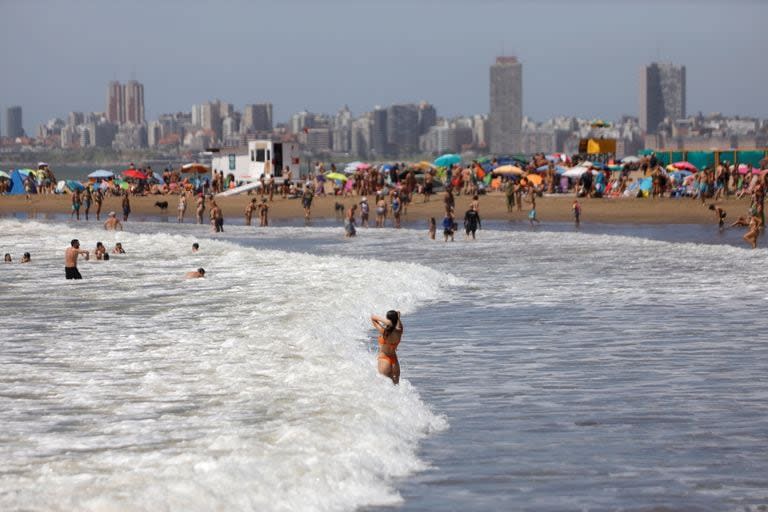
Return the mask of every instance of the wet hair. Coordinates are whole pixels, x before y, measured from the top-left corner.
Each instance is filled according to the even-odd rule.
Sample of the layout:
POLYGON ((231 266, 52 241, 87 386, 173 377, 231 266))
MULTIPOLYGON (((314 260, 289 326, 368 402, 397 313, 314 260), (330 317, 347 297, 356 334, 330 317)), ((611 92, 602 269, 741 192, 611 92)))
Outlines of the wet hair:
POLYGON ((28 259, 32 257, 31 256, 29 252, 24 252, 23 255, 23 257, 28 259))
POLYGON ((5 253, 4 257, 4 261, 12 261, 12 257, 11 257, 10 253, 5 253))
POLYGON ((71 241, 71 246, 74 247, 80 244, 79 240, 78 239, 74 239, 72 240, 71 241))
POLYGON ((199 244, 197 243, 193 243, 192 246, 193 249, 199 249, 199 244))
POLYGON ((400 320, 400 316, 398 312, 394 310, 389 310, 386 314, 386 319, 390 322, 389 326, 385 328, 385 335, 388 335, 397 328, 398 324, 400 320))
POLYGON ((197 269, 197 272, 202 275, 205 275, 205 271, 203 267, 197 269))

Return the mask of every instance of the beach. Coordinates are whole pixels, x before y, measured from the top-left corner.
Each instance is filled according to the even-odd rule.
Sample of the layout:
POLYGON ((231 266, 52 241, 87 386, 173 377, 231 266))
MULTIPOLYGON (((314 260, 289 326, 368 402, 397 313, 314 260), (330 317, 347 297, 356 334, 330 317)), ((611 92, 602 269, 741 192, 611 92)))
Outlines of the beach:
MULTIPOLYGON (((715 215, 704 204, 690 198, 665 198, 659 199, 637 198, 577 198, 582 206, 581 223, 628 224, 716 224, 715 215)), ((29 202, 22 196, 0 196, 0 216, 27 214, 31 218, 70 215, 70 199, 68 195, 34 195, 29 202)), ((131 196, 131 219, 164 216, 175 218, 178 197, 170 195, 152 195, 148 196, 131 196), (164 211, 154 205, 158 201, 168 201, 168 210, 164 211)), ((495 192, 480 196, 480 211, 482 220, 495 220, 526 221, 530 205, 524 202, 521 211, 508 212, 504 193, 495 192)), ((571 206, 576 196, 564 194, 540 197, 536 200, 537 216, 543 222, 568 222, 573 220, 571 206)), ((444 214, 442 194, 438 193, 425 203, 422 196, 415 196, 404 216, 404 223, 416 226, 434 216, 439 224, 444 214)), ((300 199, 284 199, 276 195, 270 204, 269 219, 288 221, 304 219, 300 199)), ((348 207, 360 201, 360 197, 316 196, 312 205, 312 218, 337 218, 334 206, 338 203, 348 207)), ((228 223, 240 223, 247 203, 254 197, 260 200, 258 195, 239 195, 216 198, 228 223)), ((727 220, 731 221, 746 213, 749 206, 749 197, 738 199, 732 196, 725 200, 717 201, 728 214, 727 220)), ((121 216, 120 198, 107 197, 102 207, 102 221, 110 210, 121 216)), ((460 222, 471 201, 471 196, 456 196, 456 216, 460 222)), ((189 222, 194 222, 194 198, 188 201, 186 216, 189 222)), ((368 199, 373 211, 374 197, 369 195, 368 199)), ((91 219, 95 218, 95 207, 91 207, 91 219)), ((254 222, 258 225, 258 215, 254 215, 254 222)), ((84 209, 80 216, 84 220, 84 209)))

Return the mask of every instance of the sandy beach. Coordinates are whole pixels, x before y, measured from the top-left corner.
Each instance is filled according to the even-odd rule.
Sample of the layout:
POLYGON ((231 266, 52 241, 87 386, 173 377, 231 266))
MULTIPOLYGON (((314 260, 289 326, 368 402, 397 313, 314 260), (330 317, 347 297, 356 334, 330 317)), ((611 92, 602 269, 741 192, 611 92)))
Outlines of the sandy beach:
MULTIPOLYGON (((640 199, 634 198, 606 199, 579 198, 582 208, 581 222, 585 223, 690 224, 716 224, 714 214, 698 201, 687 198, 640 199)), ((32 216, 70 214, 70 195, 36 195, 29 202, 22 196, 0 196, 0 215, 27 213, 32 216)), ((543 223, 572 221, 571 205, 574 199, 573 195, 545 196, 536 200, 538 217, 543 223)), ((480 196, 480 211, 483 220, 525 220, 531 205, 524 203, 521 211, 507 212, 504 194, 496 192, 480 196)), ((176 215, 177 196, 131 196, 132 217, 140 216, 176 215), (168 201, 168 210, 164 213, 154 204, 158 201, 168 201)), ((404 220, 410 223, 435 217, 439 225, 444 213, 442 194, 438 194, 425 203, 420 195, 408 207, 404 220)), ((301 219, 303 215, 300 199, 284 199, 276 195, 269 209, 270 218, 282 220, 301 219)), ((312 218, 332 218, 336 216, 334 205, 340 203, 346 206, 359 202, 359 197, 341 197, 325 196, 315 197, 312 208, 312 218)), ((241 195, 216 199, 226 218, 242 220, 245 206, 255 196, 241 195)), ((718 202, 728 213, 728 221, 746 213, 749 203, 748 198, 737 199, 732 197, 718 202)), ((105 199, 102 211, 102 220, 111 209, 121 214, 120 198, 111 197, 105 199)), ((470 196, 456 196, 456 208, 457 216, 460 221, 470 202, 470 196)), ((186 215, 190 220, 194 218, 194 200, 190 200, 186 215)), ((96 209, 92 206, 91 212, 92 220, 96 209)), ((374 198, 370 195, 368 199, 373 206, 374 198)), ((254 214, 255 224, 259 218, 254 214)))

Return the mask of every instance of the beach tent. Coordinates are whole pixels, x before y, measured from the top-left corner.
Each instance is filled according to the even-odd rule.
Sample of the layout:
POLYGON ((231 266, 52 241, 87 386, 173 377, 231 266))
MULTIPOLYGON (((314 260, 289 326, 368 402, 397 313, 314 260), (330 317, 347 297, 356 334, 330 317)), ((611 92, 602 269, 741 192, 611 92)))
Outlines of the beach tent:
POLYGON ((11 172, 10 176, 11 182, 11 187, 8 193, 10 195, 21 195, 25 193, 24 184, 24 179, 25 177, 18 169, 11 172))

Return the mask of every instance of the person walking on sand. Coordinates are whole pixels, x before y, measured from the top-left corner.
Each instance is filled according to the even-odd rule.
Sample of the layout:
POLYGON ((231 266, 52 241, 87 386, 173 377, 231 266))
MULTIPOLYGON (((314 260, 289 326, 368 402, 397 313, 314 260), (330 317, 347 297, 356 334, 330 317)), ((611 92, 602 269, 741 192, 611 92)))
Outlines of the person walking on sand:
POLYGON ((386 313, 385 318, 375 315, 371 315, 371 321, 374 327, 379 333, 378 341, 379 347, 379 353, 377 357, 378 373, 391 379, 396 386, 399 382, 400 374, 400 366, 396 351, 401 341, 404 330, 399 311, 391 310, 386 313))
POLYGON ((187 207, 187 199, 185 191, 184 192, 183 188, 179 195, 177 210, 177 223, 183 223, 185 214, 187 207))
POLYGON ((122 203, 123 217, 123 222, 126 222, 131 212, 131 209, 129 196, 129 192, 130 191, 126 190, 123 195, 122 203))
POLYGON ((83 193, 82 200, 83 198, 83 205, 84 209, 85 219, 87 222, 89 219, 89 213, 91 206, 92 200, 92 196, 91 192, 90 187, 86 187, 83 193))
POLYGON ((86 262, 89 258, 89 251, 80 249, 80 241, 74 238, 71 242, 71 246, 65 250, 65 276, 67 280, 71 279, 76 280, 83 279, 77 268, 78 255, 84 255, 86 262))
POLYGON ((574 219, 575 225, 577 228, 580 224, 581 206, 581 205, 577 199, 575 199, 573 203, 571 208, 574 219))
POLYGON ((103 194, 100 187, 96 188, 93 194, 93 199, 95 203, 96 207, 96 217, 97 221, 100 221, 100 215, 102 207, 103 199, 103 194))
POLYGON ((108 218, 104 224, 104 230, 111 230, 115 231, 118 230, 122 231, 123 229, 122 223, 118 220, 114 211, 113 211, 108 214, 108 218))
POLYGON ((71 202, 71 219, 75 216, 77 220, 81 220, 80 219, 81 198, 79 190, 72 191, 71 202))
POLYGON ((200 193, 196 200, 196 216, 198 224, 203 224, 203 218, 205 210, 205 201, 204 194, 200 193))

